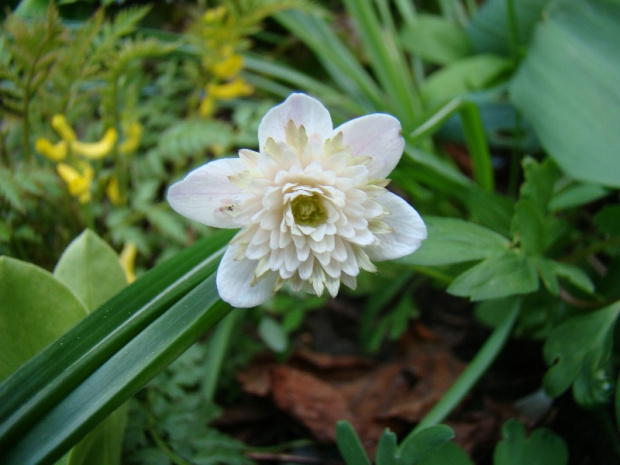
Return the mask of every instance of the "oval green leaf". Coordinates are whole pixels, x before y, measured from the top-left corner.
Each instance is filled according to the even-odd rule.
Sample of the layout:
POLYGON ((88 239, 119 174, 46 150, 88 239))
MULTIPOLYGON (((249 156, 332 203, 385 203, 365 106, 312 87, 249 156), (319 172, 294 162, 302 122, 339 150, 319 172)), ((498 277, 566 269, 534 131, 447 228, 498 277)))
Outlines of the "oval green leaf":
POLYGON ((89 312, 98 307, 122 289, 127 284, 125 276, 117 255, 113 249, 96 234, 90 230, 86 230, 75 239, 71 243, 63 253, 54 270, 54 276, 74 292, 82 301, 89 312))
MULTIPOLYGON (((4 379, 43 348, 81 320, 87 314, 87 310, 81 301, 64 285, 55 279, 49 272, 31 264, 7 257, 0 257, 0 331, 0 380, 4 379)), ((65 341, 68 347, 71 341, 65 341)))

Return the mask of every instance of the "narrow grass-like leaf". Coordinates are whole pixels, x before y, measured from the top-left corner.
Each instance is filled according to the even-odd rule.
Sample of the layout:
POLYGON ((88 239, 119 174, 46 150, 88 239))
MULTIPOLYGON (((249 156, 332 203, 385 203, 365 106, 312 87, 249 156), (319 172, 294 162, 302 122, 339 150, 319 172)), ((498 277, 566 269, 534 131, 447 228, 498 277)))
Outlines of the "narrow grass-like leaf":
POLYGON ((490 153, 484 129, 478 108, 476 104, 460 98, 454 98, 438 110, 432 115, 413 132, 409 135, 409 141, 416 142, 430 136, 439 130, 444 123, 456 113, 460 115, 467 144, 472 160, 474 179, 483 190, 490 192, 494 190, 494 182, 492 165, 490 153))
POLYGON ((214 272, 218 265, 221 249, 232 237, 232 231, 221 231, 186 249, 171 259, 159 265, 122 291, 81 321, 64 335, 33 358, 0 385, 0 451, 5 449, 81 382, 93 373, 97 368, 155 320, 168 308, 214 272))
POLYGON ((380 108, 385 107, 385 98, 375 83, 349 50, 330 28, 324 20, 315 16, 295 11, 287 11, 276 15, 277 20, 298 37, 310 48, 314 51, 317 57, 322 63, 340 88, 358 102, 367 102, 364 106, 368 108, 380 108))
POLYGON ((390 31, 389 24, 385 25, 380 24, 372 3, 368 0, 345 0, 348 12, 355 21, 361 40, 370 59, 371 66, 383 89, 391 98, 397 111, 397 115, 405 128, 412 128, 416 119, 416 114, 421 114, 420 100, 416 94, 414 81, 405 62, 403 53, 399 46, 395 31, 390 31))
POLYGON ((202 389, 205 399, 209 402, 213 402, 221 369, 224 363, 225 356, 228 350, 233 332, 245 313, 245 309, 236 309, 228 314, 218 326, 211 338, 206 367, 205 372, 205 377, 202 389))
POLYGON ((171 362, 230 311, 230 307, 220 301, 215 282, 215 272, 136 336, 47 412, 30 422, 26 431, 3 449, 2 463, 6 465, 22 465, 28 463, 45 463, 58 458, 91 429, 136 392, 148 381, 171 362))
POLYGON ((463 399, 487 370, 498 355, 506 342, 515 324, 521 308, 521 299, 516 298, 505 302, 510 307, 503 321, 499 324, 456 381, 437 403, 403 441, 404 444, 409 438, 425 428, 441 423, 463 399))

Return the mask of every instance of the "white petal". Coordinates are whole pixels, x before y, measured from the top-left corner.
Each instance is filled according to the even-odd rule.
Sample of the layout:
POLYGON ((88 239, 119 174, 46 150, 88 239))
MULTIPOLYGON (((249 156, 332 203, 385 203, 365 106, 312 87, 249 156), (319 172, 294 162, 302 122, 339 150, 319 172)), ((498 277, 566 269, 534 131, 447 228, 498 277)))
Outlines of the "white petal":
POLYGON ((232 203, 234 197, 240 194, 240 190, 228 180, 228 176, 236 174, 244 170, 244 164, 236 157, 235 159, 220 159, 212 161, 192 171, 182 180, 172 185, 168 190, 167 199, 173 209, 182 215, 206 225, 221 228, 238 228, 239 224, 234 221, 233 217, 220 209, 232 203))
POLYGON ((343 132, 343 140, 344 144, 352 146, 354 156, 370 156, 372 160, 367 167, 371 178, 386 178, 397 164, 402 156, 405 145, 400 122, 391 115, 377 113, 360 117, 349 121, 335 129, 333 133, 343 132))
POLYGON ((383 220, 386 224, 392 228, 393 232, 379 235, 380 244, 366 247, 364 249, 372 261, 378 261, 394 259, 410 254, 419 248, 422 242, 427 236, 427 229, 420 215, 404 200, 391 192, 387 192, 374 199, 390 210, 390 214, 385 216, 383 220))
POLYGON ((246 259, 240 260, 233 260, 236 246, 229 246, 226 251, 221 261, 217 272, 216 281, 217 288, 221 299, 228 303, 234 307, 243 308, 253 307, 261 304, 270 298, 273 294, 277 273, 268 272, 265 277, 252 286, 250 284, 257 265, 258 261, 246 259))
POLYGON ((269 110, 263 118, 258 128, 259 148, 262 150, 268 138, 272 138, 277 142, 283 142, 286 140, 285 133, 285 129, 288 122, 292 119, 298 127, 303 124, 309 137, 314 134, 318 134, 322 141, 331 136, 333 126, 332 121, 328 111, 319 101, 304 94, 292 94, 281 104, 269 110))

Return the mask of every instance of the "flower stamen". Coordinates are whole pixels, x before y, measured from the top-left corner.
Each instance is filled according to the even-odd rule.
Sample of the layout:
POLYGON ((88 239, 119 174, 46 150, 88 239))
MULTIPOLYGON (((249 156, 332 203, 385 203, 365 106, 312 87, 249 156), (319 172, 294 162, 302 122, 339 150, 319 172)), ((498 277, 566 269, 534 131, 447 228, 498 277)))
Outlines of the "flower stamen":
POLYGON ((294 219, 296 224, 307 226, 316 227, 326 222, 327 216, 326 208, 322 205, 322 200, 318 194, 315 193, 311 195, 298 195, 291 203, 291 207, 294 219))

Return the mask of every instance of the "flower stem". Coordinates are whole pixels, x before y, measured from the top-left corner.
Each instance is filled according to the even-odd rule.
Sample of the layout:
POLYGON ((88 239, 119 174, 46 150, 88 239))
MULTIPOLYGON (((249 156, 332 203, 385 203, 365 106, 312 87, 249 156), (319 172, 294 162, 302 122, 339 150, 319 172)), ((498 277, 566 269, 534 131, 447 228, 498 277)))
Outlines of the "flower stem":
POLYGON ((495 359, 507 341, 519 313, 521 304, 520 300, 514 300, 510 311, 505 318, 496 328, 483 346, 457 380, 434 407, 427 414, 402 442, 406 442, 409 437, 428 427, 438 424, 446 418, 457 406, 487 370, 495 359))

